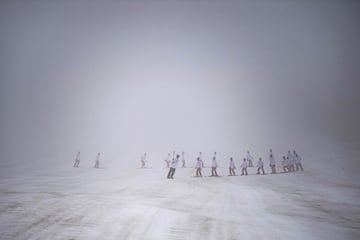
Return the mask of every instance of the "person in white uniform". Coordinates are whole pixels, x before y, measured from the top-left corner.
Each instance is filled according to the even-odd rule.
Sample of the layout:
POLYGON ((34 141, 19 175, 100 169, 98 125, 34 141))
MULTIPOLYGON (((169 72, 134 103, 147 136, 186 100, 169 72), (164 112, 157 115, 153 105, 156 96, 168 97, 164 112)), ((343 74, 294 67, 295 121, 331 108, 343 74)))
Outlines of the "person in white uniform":
POLYGON ((169 171, 167 177, 169 179, 173 179, 177 165, 179 161, 180 156, 178 155, 176 155, 176 158, 173 158, 171 163, 169 171))
POLYGON ((251 155, 249 151, 249 149, 247 152, 246 159, 248 163, 248 167, 253 167, 253 159, 254 159, 251 155))
POLYGON ((257 169, 258 167, 257 174, 258 176, 260 173, 260 169, 262 171, 263 175, 265 175, 264 168, 264 162, 263 162, 261 157, 260 157, 257 163, 257 169))
POLYGON ((295 171, 295 159, 293 155, 292 156, 290 149, 287 154, 287 158, 289 162, 289 171, 291 172, 295 171))
POLYGON ((293 151, 294 155, 293 153, 295 159, 296 171, 300 171, 299 170, 303 171, 303 167, 301 162, 302 158, 298 155, 298 152, 297 154, 295 150, 293 151))
POLYGON ((202 161, 201 161, 200 157, 198 157, 196 163, 195 167, 196 171, 196 177, 202 177, 202 173, 201 172, 203 165, 202 161))
POLYGON ((229 174, 230 176, 234 176, 236 175, 235 170, 236 169, 235 162, 234 162, 232 157, 230 157, 229 168, 229 174))
POLYGON ((283 170, 284 173, 289 172, 289 165, 288 158, 285 156, 283 156, 282 164, 283 170))
POLYGON ((215 155, 214 156, 212 160, 212 167, 211 176, 218 176, 217 172, 217 168, 218 166, 217 161, 215 155))
POLYGON ((199 152, 199 157, 198 157, 200 160, 202 167, 203 168, 205 168, 204 162, 202 158, 202 152, 199 152))
POLYGON ((247 160, 248 159, 244 158, 243 161, 240 166, 242 169, 242 174, 240 175, 248 175, 247 168, 248 167, 247 160))
POLYGON ((269 165, 271 169, 271 174, 275 174, 276 172, 276 163, 272 150, 270 150, 269 159, 269 165))
POLYGON ((185 154, 186 153, 182 152, 182 168, 183 168, 187 167, 185 165, 186 162, 185 161, 185 154))

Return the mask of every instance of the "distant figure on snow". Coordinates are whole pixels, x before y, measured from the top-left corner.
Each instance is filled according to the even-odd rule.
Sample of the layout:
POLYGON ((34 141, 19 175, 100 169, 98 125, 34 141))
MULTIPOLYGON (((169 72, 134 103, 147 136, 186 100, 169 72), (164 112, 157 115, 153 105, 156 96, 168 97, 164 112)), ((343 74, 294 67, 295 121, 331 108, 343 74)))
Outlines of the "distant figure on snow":
POLYGON ((95 165, 94 166, 95 168, 99 168, 100 162, 100 153, 98 153, 96 159, 95 165))
POLYGON ((244 158, 242 164, 241 162, 241 166, 240 166, 242 169, 242 174, 240 175, 248 175, 247 168, 248 167, 247 160, 248 159, 244 158))
POLYGON ((183 168, 187 167, 185 165, 186 162, 185 161, 185 155, 184 157, 185 154, 186 153, 182 152, 182 168, 183 168))
POLYGON ((289 172, 289 162, 287 157, 285 156, 283 156, 282 164, 283 170, 284 174, 285 173, 289 172))
POLYGON ((205 167, 202 157, 202 152, 199 152, 199 157, 198 157, 200 160, 202 167, 202 168, 206 168, 205 167))
POLYGON ((260 173, 260 169, 262 171, 263 175, 265 175, 264 168, 264 162, 263 162, 261 157, 260 157, 257 164, 258 170, 257 171, 257 175, 261 174, 260 173))
POLYGON ((195 166, 196 172, 196 177, 202 177, 202 173, 201 172, 203 165, 202 161, 201 160, 199 156, 197 159, 197 161, 195 166))
POLYGON ((216 156, 215 158, 216 153, 215 151, 215 154, 212 160, 212 167, 211 176, 218 176, 217 171, 218 164, 217 163, 216 156))
POLYGON ((146 154, 145 152, 143 156, 141 156, 141 161, 140 159, 141 163, 141 168, 146 168, 145 164, 146 166, 146 154))
POLYGON ((246 159, 248 163, 248 167, 253 167, 253 158, 250 154, 249 150, 248 149, 246 159))
POLYGON ((171 157, 169 152, 165 160, 166 164, 166 167, 169 168, 170 166, 170 159, 171 157))
POLYGON ((179 155, 176 155, 176 158, 173 158, 171 163, 169 171, 167 177, 169 179, 173 179, 174 174, 180 157, 179 155))
POLYGON ((295 159, 296 169, 296 171, 300 171, 299 170, 303 171, 303 167, 301 161, 302 160, 300 156, 295 152, 295 150, 293 151, 294 155, 293 153, 295 159))
POLYGON ((270 150, 269 161, 269 165, 271 169, 272 173, 271 171, 271 174, 275 174, 276 172, 276 162, 273 154, 271 148, 270 150))
POLYGON ((77 154, 73 167, 79 167, 80 161, 80 150, 77 154))
POLYGON ((295 159, 293 155, 292 156, 290 149, 287 154, 287 158, 289 163, 289 170, 290 172, 294 172, 295 170, 295 159))
POLYGON ((232 157, 230 157, 229 168, 229 174, 230 176, 234 176, 236 175, 235 171, 236 167, 232 157))

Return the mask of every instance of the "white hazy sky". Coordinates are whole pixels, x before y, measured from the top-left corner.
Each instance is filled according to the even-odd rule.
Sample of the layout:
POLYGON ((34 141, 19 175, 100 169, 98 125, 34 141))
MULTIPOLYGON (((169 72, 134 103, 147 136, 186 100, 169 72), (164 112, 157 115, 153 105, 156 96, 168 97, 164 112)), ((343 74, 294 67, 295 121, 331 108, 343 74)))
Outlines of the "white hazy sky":
POLYGON ((307 133, 340 137, 359 136, 360 110, 359 106, 360 46, 360 3, 356 1, 278 1, 0 1, 0 140, 1 160, 21 158, 74 156, 78 150, 95 157, 97 150, 113 158, 123 155, 139 156, 145 151, 158 156, 164 156, 172 149, 194 153, 220 151, 232 154, 244 153, 248 149, 263 151, 269 148, 294 148, 308 137, 307 133))

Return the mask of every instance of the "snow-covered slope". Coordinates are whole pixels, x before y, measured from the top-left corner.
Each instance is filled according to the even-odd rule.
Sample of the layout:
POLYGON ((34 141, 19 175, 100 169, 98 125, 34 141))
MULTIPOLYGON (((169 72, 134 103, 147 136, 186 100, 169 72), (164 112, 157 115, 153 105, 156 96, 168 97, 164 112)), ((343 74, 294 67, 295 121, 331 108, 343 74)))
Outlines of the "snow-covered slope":
MULTIPOLYGON (((70 163, 66 164, 62 161, 52 163, 45 168, 40 165, 40 161, 35 161, 22 167, 9 164, 2 164, 0 187, 0 239, 109 239, 282 239, 360 239, 360 186, 359 177, 350 170, 343 150, 333 149, 335 151, 302 154, 305 172, 259 176, 255 175, 255 168, 249 168, 249 176, 228 177, 226 168, 219 168, 219 173, 224 176, 217 178, 212 177, 194 178, 194 168, 177 169, 173 180, 166 179, 167 170, 164 166, 145 169, 131 168, 121 169, 120 165, 107 163, 104 168, 96 169, 84 164, 77 168, 73 168, 70 163), (333 160, 343 157, 343 164, 333 160), (329 161, 328 165, 320 164, 329 161)), ((202 170, 206 176, 210 174, 210 168, 202 170)))

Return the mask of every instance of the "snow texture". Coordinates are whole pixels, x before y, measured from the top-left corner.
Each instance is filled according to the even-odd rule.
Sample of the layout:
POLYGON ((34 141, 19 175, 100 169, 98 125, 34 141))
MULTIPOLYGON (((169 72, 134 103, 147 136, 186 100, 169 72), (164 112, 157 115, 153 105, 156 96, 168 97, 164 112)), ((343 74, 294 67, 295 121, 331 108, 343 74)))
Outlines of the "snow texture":
MULTIPOLYGON (((20 166, 2 165, 0 183, 0 239, 74 239, 78 240, 105 239, 238 239, 360 239, 360 186, 357 175, 347 170, 346 159, 338 166, 333 160, 345 155, 338 151, 338 155, 322 155, 302 154, 305 171, 293 173, 255 176, 256 168, 248 168, 249 175, 229 177, 227 168, 219 168, 218 172, 223 177, 210 177, 194 178, 195 168, 177 168, 174 179, 165 179, 168 169, 164 167, 155 167, 147 169, 133 168, 124 169, 108 166, 99 169, 95 169, 82 163, 79 168, 73 168, 71 160, 68 165, 51 163, 51 170, 43 171, 36 161, 28 165, 20 166), (324 168, 317 164, 319 155, 331 163, 324 168), (19 172, 6 174, 14 167, 19 172)), ((211 168, 204 168, 202 174, 209 176, 211 168)), ((265 170, 270 173, 269 165, 265 160, 265 170)), ((276 170, 281 171, 280 158, 276 170)), ((219 161, 224 167, 228 160, 219 161)))

